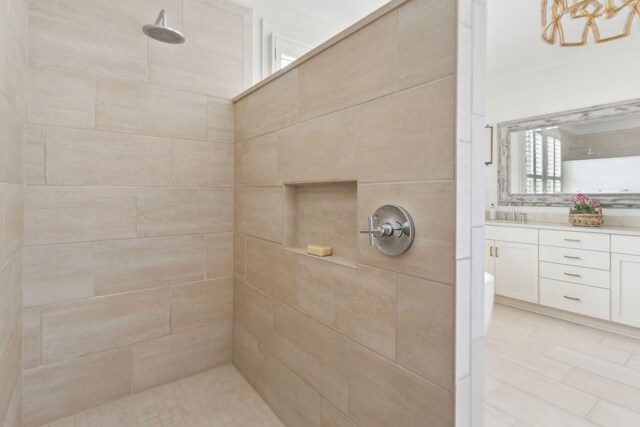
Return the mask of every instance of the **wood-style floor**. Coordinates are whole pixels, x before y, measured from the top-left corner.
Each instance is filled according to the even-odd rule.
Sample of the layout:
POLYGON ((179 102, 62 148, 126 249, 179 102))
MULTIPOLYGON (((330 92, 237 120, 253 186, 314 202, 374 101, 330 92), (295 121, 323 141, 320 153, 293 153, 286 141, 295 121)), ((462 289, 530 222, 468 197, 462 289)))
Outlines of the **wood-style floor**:
POLYGON ((485 427, 517 426, 564 427, 597 426, 612 427, 640 427, 640 340, 619 335, 502 305, 496 303, 489 331, 486 337, 485 394, 485 427))

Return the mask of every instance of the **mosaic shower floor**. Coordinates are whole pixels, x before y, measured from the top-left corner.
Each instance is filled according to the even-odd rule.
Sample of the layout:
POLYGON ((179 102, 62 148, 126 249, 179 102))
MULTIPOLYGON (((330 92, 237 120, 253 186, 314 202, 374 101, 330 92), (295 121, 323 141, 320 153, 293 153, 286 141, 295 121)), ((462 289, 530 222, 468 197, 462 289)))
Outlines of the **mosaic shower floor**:
POLYGON ((285 427, 282 423, 255 391, 232 365, 225 365, 176 382, 171 383, 129 397, 49 424, 43 427, 139 427, 145 426, 180 427, 285 427))

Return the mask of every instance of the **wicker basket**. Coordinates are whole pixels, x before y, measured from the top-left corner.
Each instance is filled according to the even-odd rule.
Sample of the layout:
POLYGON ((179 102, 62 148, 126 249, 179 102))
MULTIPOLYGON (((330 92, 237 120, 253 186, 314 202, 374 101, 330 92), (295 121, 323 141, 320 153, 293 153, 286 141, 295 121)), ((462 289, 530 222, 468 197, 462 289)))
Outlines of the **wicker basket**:
POLYGON ((569 221, 573 226, 582 227, 599 227, 604 224, 603 214, 601 208, 595 213, 585 214, 581 213, 577 213, 571 209, 569 215, 569 221))

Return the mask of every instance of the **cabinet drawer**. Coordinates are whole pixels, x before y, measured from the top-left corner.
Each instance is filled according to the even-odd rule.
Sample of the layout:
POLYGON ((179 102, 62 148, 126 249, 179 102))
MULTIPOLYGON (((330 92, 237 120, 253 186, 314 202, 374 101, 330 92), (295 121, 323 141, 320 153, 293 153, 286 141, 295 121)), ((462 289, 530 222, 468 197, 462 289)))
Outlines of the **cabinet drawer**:
POLYGON ((617 253, 635 255, 640 255, 640 237, 636 236, 612 235, 611 238, 611 253, 617 253))
POLYGON ((538 230, 529 228, 505 226, 486 226, 485 231, 485 238, 489 240, 496 240, 510 242, 532 244, 538 244, 538 230))
POLYGON ((550 230, 540 230, 539 235, 540 246, 541 245, 568 248, 608 252, 610 247, 610 236, 607 234, 601 234, 581 232, 550 230))
POLYGON ((610 254, 607 252, 601 252, 545 246, 540 246, 540 261, 567 265, 605 270, 610 270, 610 254))
POLYGON ((610 272, 606 270, 602 270, 559 264, 544 262, 540 262, 539 271, 540 277, 550 279, 603 288, 610 289, 610 272))
POLYGON ((604 289, 553 280, 547 279, 540 279, 540 303, 547 306, 576 313, 587 316, 608 320, 610 320, 610 292, 604 289))

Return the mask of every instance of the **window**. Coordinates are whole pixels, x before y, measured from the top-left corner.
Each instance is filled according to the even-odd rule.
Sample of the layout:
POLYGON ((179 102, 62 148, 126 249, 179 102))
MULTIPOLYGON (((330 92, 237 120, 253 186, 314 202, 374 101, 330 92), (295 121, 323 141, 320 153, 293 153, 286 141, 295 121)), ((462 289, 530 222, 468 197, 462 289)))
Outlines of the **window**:
POLYGON ((526 193, 533 194, 545 194, 559 193, 562 191, 561 184, 561 174, 562 170, 561 157, 561 141, 555 136, 542 130, 527 130, 525 138, 526 178, 526 193))
POLYGON ((271 36, 271 53, 272 57, 271 68, 272 73, 284 68, 309 51, 312 48, 299 41, 288 38, 278 34, 273 33, 271 36))

